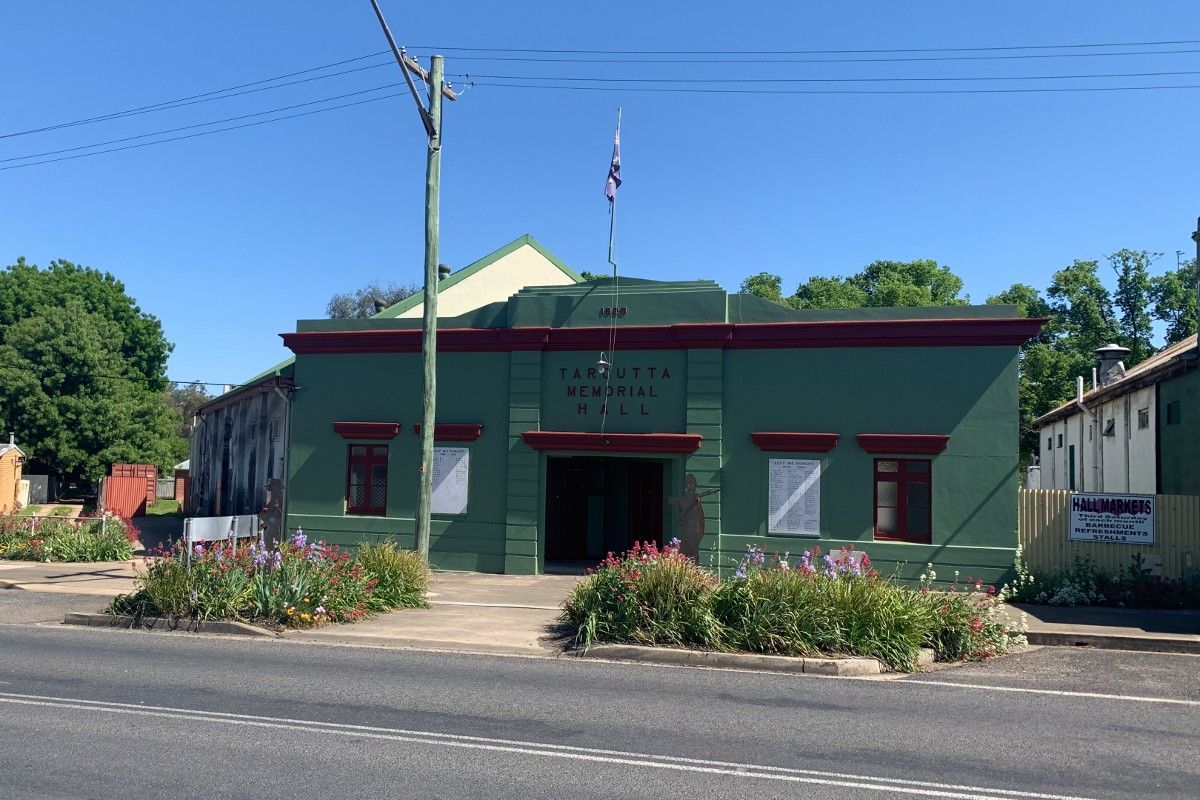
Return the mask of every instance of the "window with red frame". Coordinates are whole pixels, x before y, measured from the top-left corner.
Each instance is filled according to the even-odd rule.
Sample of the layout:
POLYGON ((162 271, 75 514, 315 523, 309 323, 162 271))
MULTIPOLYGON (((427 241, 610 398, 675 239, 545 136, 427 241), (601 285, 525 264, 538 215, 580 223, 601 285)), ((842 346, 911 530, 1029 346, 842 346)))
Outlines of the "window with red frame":
POLYGON ((931 461, 907 459, 876 459, 874 467, 875 509, 874 534, 876 539, 893 540, 927 543, 931 542, 931 461))
POLYGON ((366 515, 384 515, 386 511, 387 468, 388 452, 387 445, 349 445, 347 481, 347 513, 366 515))

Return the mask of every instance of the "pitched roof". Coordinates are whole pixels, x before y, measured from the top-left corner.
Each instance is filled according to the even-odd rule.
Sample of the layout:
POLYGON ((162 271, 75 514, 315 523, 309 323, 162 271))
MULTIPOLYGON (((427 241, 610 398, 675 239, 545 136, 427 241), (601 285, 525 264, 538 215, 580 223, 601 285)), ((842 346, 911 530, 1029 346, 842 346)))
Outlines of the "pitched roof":
MULTIPOLYGON (((461 281, 482 270, 522 247, 527 245, 531 247, 576 283, 583 282, 582 277, 559 259, 532 236, 525 234, 446 277, 438 283, 437 291, 440 294, 461 281)), ((395 317, 423 303, 425 294, 423 289, 374 315, 373 318, 390 318, 395 317)))
MULTIPOLYGON (((527 244, 577 283, 583 282, 582 277, 558 258, 530 234, 525 234, 446 277, 438 285, 439 294, 462 280, 492 264, 527 244)), ((290 356, 285 360, 247 380, 241 385, 218 397, 226 399, 247 389, 253 388, 266 379, 290 374, 295 361, 295 356, 290 356)), ((424 289, 374 314, 371 318, 394 318, 424 302, 424 289)), ((205 408, 218 398, 200 407, 205 408)))
MULTIPOLYGON (((1083 398, 1086 405, 1090 400, 1107 399, 1121 396, 1155 380, 1158 373, 1163 373, 1195 356, 1198 340, 1198 335, 1194 334, 1164 348, 1138 364, 1127 369, 1122 378, 1107 386, 1094 388, 1084 393, 1083 398)), ((1033 421, 1033 425, 1043 425, 1075 412, 1075 398, 1062 403, 1033 421)))
POLYGON ((14 450, 21 455, 25 455, 24 453, 17 445, 5 443, 0 445, 0 456, 4 455, 11 450, 14 450))

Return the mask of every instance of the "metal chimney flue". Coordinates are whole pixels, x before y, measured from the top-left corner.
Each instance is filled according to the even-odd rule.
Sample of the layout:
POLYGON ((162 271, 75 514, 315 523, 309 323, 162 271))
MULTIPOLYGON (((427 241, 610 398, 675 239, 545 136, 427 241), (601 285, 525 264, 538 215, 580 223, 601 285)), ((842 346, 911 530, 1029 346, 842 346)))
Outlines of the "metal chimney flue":
POLYGON ((1125 374, 1125 366, 1122 359, 1130 353, 1130 349, 1114 343, 1111 343, 1095 350, 1095 354, 1098 362, 1099 384, 1101 388, 1109 386, 1123 378, 1125 374))

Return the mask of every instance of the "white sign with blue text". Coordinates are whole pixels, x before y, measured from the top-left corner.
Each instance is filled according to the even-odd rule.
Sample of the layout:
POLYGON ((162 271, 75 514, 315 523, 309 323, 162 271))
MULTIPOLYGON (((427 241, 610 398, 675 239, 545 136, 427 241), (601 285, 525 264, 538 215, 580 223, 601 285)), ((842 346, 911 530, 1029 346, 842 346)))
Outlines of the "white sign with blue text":
POLYGON ((1070 516, 1068 538, 1073 541, 1100 541, 1121 543, 1154 544, 1154 495, 1091 494, 1071 493, 1070 498, 1070 516))

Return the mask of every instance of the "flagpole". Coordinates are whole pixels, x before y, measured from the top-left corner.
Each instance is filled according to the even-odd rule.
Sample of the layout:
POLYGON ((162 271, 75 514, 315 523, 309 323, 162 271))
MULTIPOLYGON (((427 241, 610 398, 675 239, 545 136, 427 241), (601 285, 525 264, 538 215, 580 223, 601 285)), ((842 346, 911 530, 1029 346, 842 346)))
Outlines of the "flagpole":
MULTIPOLYGON (((614 258, 615 224, 616 211, 617 205, 616 192, 614 191, 610 206, 610 231, 608 249, 608 263, 612 266, 614 273, 614 279, 616 276, 617 263, 614 258)), ((622 109, 618 106, 617 117, 616 134, 619 142, 622 109)))

